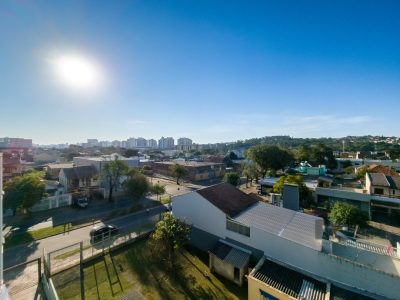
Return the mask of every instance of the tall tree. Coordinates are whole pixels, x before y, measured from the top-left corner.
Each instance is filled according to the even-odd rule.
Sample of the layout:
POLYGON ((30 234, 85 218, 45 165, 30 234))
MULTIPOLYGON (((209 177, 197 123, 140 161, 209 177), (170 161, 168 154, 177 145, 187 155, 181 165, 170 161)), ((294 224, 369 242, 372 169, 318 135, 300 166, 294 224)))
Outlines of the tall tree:
POLYGON ((255 163, 251 162, 246 162, 242 164, 243 166, 242 171, 242 175, 246 177, 246 188, 248 184, 250 181, 250 187, 252 184, 253 179, 255 179, 257 184, 259 179, 260 173, 260 171, 258 167, 255 163))
POLYGON ((131 172, 128 178, 124 183, 124 187, 127 194, 132 197, 134 201, 138 200, 149 191, 150 187, 149 183, 146 176, 140 172, 136 171, 137 172, 131 172))
POLYGON ((274 175, 277 170, 282 169, 294 160, 293 155, 288 151, 280 148, 276 146, 266 145, 258 145, 250 148, 247 152, 248 157, 253 161, 260 167, 263 178, 270 169, 274 175))
POLYGON ((165 192, 165 185, 158 184, 154 184, 153 186, 152 184, 151 191, 152 193, 157 195, 157 200, 159 200, 159 196, 164 194, 165 192))
POLYGON ((240 181, 240 177, 237 173, 233 172, 226 172, 224 176, 223 181, 232 185, 236 187, 237 186, 239 185, 240 181))
POLYGON ((182 248, 189 241, 191 232, 191 227, 185 223, 176 218, 170 213, 164 213, 162 220, 157 223, 155 231, 151 236, 150 242, 152 246, 153 251, 165 258, 170 264, 171 269, 173 267, 175 258, 175 252, 182 248))
POLYGON ((187 173, 187 171, 185 167, 179 164, 173 164, 175 165, 171 165, 170 168, 171 172, 173 173, 176 178, 176 182, 179 186, 180 183, 179 180, 184 177, 187 173))
POLYGON ((37 202, 43 198, 45 194, 45 185, 42 181, 40 176, 38 172, 32 172, 34 173, 29 173, 22 176, 16 176, 6 183, 4 189, 5 193, 4 198, 4 206, 13 210, 14 214, 15 214, 17 210, 21 209, 25 210, 33 206, 37 202))
POLYGON ((337 165, 337 163, 335 157, 334 157, 332 149, 326 146, 325 144, 320 143, 310 148, 312 149, 311 154, 311 161, 315 164, 322 164, 326 165, 328 169, 335 169, 337 165))
POLYGON ((310 161, 311 157, 311 149, 308 145, 304 144, 302 145, 300 145, 296 152, 295 156, 297 160, 301 162, 302 161, 310 161))
POLYGON ((114 200, 112 198, 114 190, 118 188, 121 184, 121 180, 122 176, 126 175, 129 170, 129 168, 127 164, 116 157, 115 160, 110 161, 105 164, 102 171, 102 176, 107 182, 109 190, 109 194, 108 199, 110 202, 114 200))

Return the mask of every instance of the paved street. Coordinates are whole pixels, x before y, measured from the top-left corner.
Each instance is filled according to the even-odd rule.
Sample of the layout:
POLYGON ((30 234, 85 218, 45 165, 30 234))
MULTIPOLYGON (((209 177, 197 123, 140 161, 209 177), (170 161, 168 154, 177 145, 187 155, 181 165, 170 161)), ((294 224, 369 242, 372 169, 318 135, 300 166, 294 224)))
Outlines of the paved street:
MULTIPOLYGON (((50 251, 64 247, 85 240, 89 239, 89 233, 92 227, 91 225, 83 228, 71 231, 71 232, 54 236, 30 243, 29 245, 24 245, 12 247, 5 250, 4 255, 4 267, 7 268, 16 264, 22 263, 39 257, 43 254, 43 249, 50 251)), ((122 231, 137 227, 141 225, 149 222, 150 218, 165 211, 165 206, 158 206, 160 207, 155 207, 149 210, 149 212, 143 211, 108 221, 107 223, 116 225, 121 228, 122 231)))

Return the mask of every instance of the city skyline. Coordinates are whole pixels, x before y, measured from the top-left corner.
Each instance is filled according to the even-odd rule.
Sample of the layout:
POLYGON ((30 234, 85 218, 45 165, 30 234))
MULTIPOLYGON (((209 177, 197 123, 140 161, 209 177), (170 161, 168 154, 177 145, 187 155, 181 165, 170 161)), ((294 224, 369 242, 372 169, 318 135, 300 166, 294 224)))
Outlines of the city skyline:
POLYGON ((161 2, 145 1, 118 3, 99 2, 94 5, 76 1, 62 1, 43 3, 4 1, 0 5, 0 34, 5 42, 0 49, 2 60, 0 99, 4 112, 0 120, 0 136, 26 137, 40 144, 74 143, 94 136, 101 140, 122 140, 132 136, 188 136, 198 143, 226 142, 273 135, 289 135, 295 137, 341 137, 349 135, 396 135, 400 130, 397 114, 400 108, 400 42, 397 37, 400 30, 400 4, 396 1, 360 3, 356 0, 325 3, 316 1, 248 4, 242 1, 189 3, 184 1, 161 2), (71 65, 83 71, 82 81, 76 82, 68 72, 71 65), (81 89, 83 84, 97 87, 89 93, 81 89), (88 59, 70 61, 71 55, 88 59), (57 76, 62 76, 68 85, 62 85, 57 76), (89 69, 92 65, 99 73, 95 74, 89 69), (93 84, 94 79, 100 82, 97 86, 93 84), (55 58, 58 69, 54 70, 55 58))

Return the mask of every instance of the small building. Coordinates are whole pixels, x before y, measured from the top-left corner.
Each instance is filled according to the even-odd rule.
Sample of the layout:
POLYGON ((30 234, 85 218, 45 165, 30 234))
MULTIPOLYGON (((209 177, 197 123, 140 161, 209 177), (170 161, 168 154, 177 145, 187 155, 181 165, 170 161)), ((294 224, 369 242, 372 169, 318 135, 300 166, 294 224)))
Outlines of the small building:
POLYGON ((214 272, 234 282, 240 286, 242 286, 244 279, 244 275, 247 274, 247 270, 249 265, 251 255, 251 251, 245 249, 221 239, 217 243, 209 252, 209 267, 211 272, 214 272))
POLYGON ((264 257, 259 262, 247 278, 248 278, 248 300, 258 299, 279 300, 277 299, 286 300, 300 299, 309 300, 329 300, 329 293, 330 283, 327 284, 283 266, 264 257))

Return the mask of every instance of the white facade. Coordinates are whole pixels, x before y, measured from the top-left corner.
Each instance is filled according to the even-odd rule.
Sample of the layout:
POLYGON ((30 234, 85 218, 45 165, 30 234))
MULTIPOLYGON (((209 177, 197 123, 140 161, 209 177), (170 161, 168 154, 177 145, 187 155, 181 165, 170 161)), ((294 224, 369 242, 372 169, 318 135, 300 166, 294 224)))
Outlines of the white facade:
POLYGON ((159 148, 162 149, 173 149, 175 144, 174 143, 174 139, 171 137, 165 137, 167 138, 161 137, 158 143, 159 148))
MULTIPOLYGON (((264 224, 255 224, 259 222, 264 222, 262 216, 255 216, 261 211, 255 206, 251 207, 232 219, 246 223, 250 226, 250 237, 226 229, 227 225, 227 219, 224 213, 196 192, 186 194, 173 197, 173 213, 176 217, 185 221, 197 228, 223 239, 230 239, 245 245, 262 251, 264 255, 274 261, 279 262, 291 268, 313 276, 348 288, 352 290, 364 291, 392 299, 397 299, 400 292, 400 273, 391 267, 390 271, 377 270, 370 266, 338 256, 332 253, 332 242, 321 239, 319 228, 314 231, 316 235, 312 237, 312 220, 305 215, 301 216, 294 212, 292 220, 282 220, 282 216, 266 220, 270 224, 277 224, 276 228, 265 229, 264 224), (290 227, 289 235, 283 236, 284 231, 290 227), (284 228, 280 226, 285 223, 291 226, 284 228), (301 235, 308 231, 311 236, 301 235), (305 230, 300 229, 304 226, 309 228, 305 230), (310 239, 316 242, 310 244, 310 239), (308 219, 305 223, 303 218, 308 219)), ((358 250, 359 255, 368 255, 367 251, 358 250)), ((319 221, 314 226, 320 227, 319 221)))

